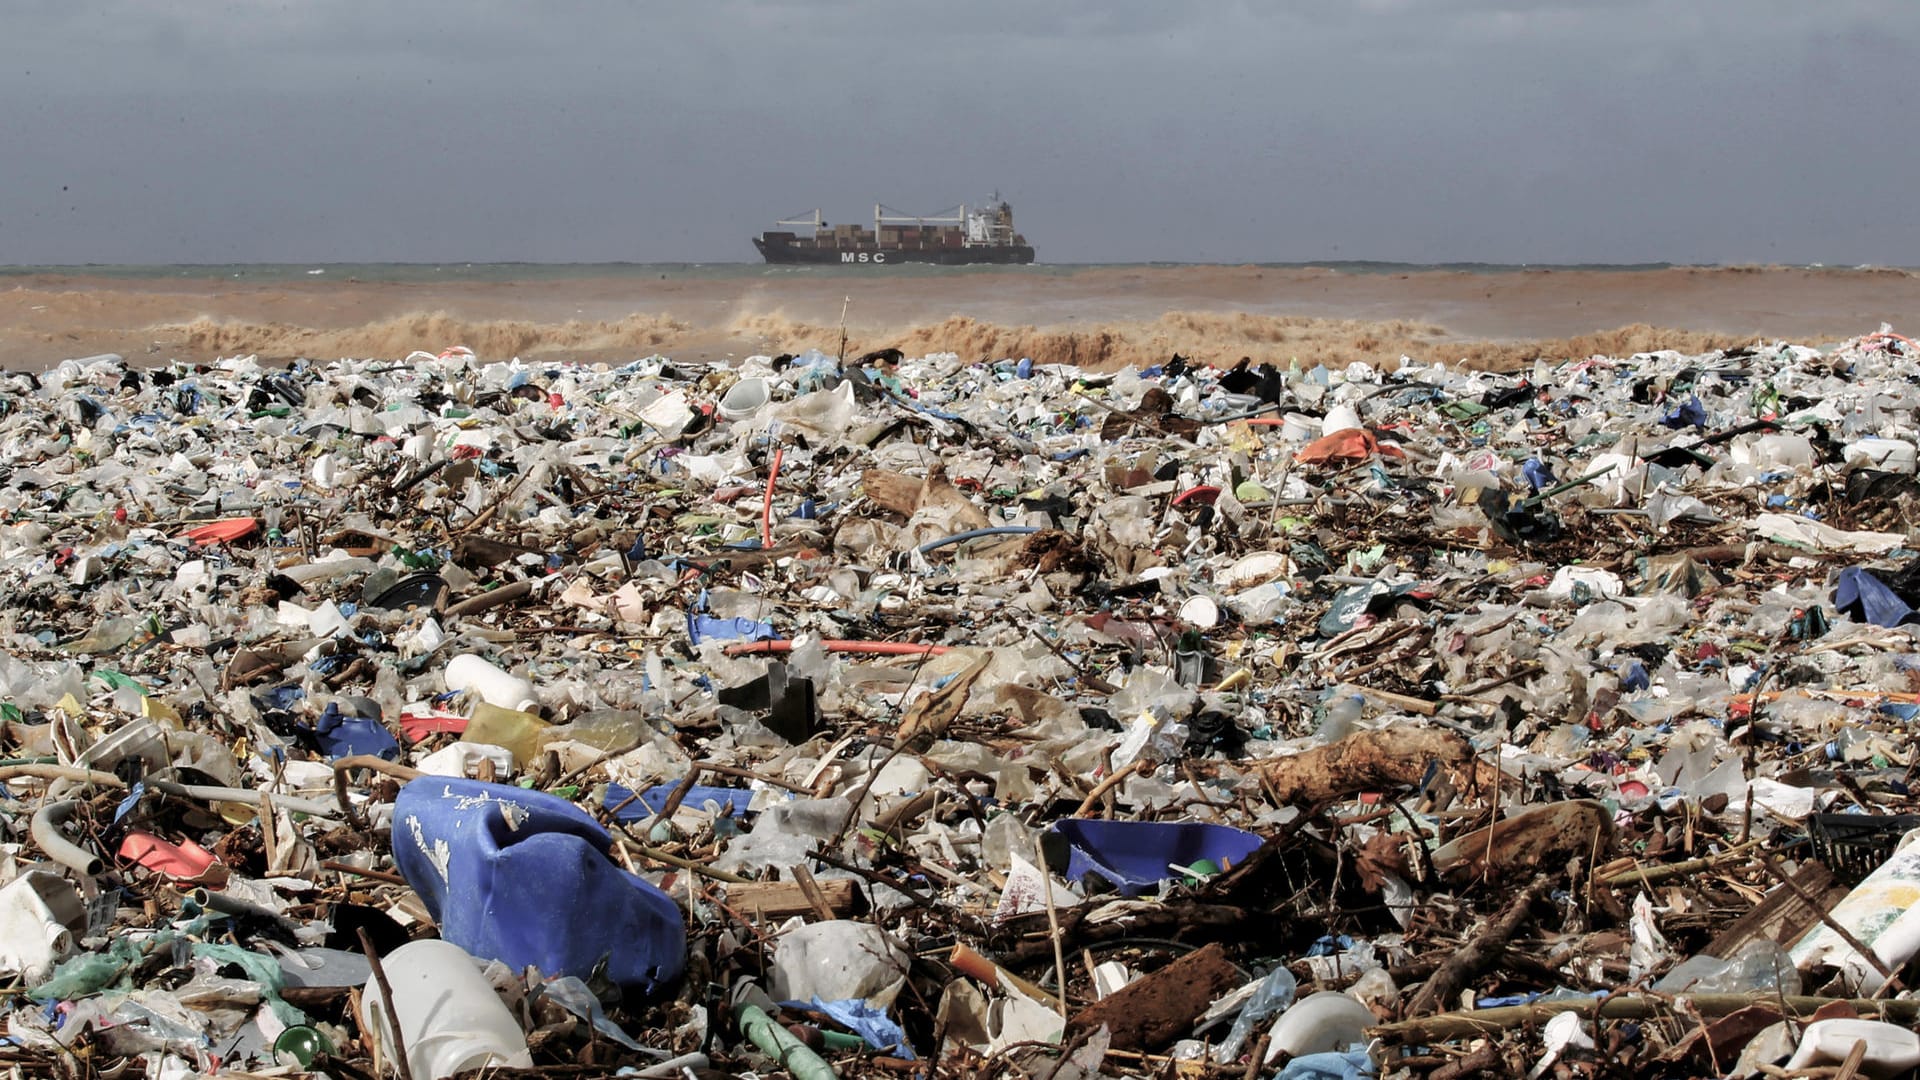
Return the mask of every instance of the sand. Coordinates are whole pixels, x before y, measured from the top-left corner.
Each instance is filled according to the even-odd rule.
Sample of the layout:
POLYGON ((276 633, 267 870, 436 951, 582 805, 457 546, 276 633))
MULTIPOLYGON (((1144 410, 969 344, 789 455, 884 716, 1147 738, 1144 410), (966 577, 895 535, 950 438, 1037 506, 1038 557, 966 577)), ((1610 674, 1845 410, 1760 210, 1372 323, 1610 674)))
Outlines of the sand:
POLYGON ((1402 355, 1503 367, 1539 356, 1617 355, 1665 347, 1696 350, 1762 340, 1829 341, 1920 322, 1920 274, 1886 269, 1682 268, 1634 271, 1536 270, 1490 273, 1432 270, 1388 274, 1249 267, 1183 266, 986 271, 906 276, 744 272, 737 276, 649 278, 632 273, 565 279, 400 283, 325 278, 271 283, 47 274, 0 278, 0 367, 37 370, 71 357, 110 352, 157 362, 255 354, 265 359, 384 357, 465 345, 487 359, 625 360, 657 352, 695 361, 815 348, 838 352, 844 307, 849 354, 892 345, 916 354, 950 350, 969 360, 1024 356, 1101 367, 1154 363, 1177 351, 1201 360, 1391 361, 1402 355))

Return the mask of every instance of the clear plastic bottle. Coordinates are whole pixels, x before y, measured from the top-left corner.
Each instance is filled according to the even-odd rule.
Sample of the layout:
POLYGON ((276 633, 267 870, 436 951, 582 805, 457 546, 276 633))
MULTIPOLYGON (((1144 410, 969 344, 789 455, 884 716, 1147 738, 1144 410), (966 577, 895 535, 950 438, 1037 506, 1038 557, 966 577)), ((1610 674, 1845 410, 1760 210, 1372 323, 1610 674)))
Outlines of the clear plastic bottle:
POLYGON ((524 767, 536 758, 557 729, 540 718, 530 713, 482 702, 475 706, 463 739, 468 742, 483 743, 503 747, 513 753, 517 765, 524 767))
POLYGON ((1226 1035, 1214 1051, 1214 1062, 1220 1065, 1229 1065, 1236 1061, 1256 1028, 1291 1005, 1297 992, 1297 980, 1283 964, 1266 976, 1244 1006, 1226 1035))
POLYGON ((550 740, 567 740, 576 741, 602 751, 617 751, 631 746, 651 731, 644 712, 636 710, 614 709, 600 709, 581 714, 567 725, 551 727, 544 735, 550 740))
POLYGON ((1336 691, 1323 704, 1322 719, 1316 732, 1316 740, 1322 744, 1334 743, 1352 733, 1357 723, 1364 716, 1365 698, 1361 694, 1349 692, 1343 693, 1336 691))

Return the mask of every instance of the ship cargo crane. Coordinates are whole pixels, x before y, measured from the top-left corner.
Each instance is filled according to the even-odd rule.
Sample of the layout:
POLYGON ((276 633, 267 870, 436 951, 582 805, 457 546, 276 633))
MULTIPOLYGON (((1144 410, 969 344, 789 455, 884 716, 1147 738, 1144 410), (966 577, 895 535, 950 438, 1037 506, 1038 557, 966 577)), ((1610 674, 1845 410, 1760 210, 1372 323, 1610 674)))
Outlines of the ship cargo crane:
POLYGON ((966 218, 966 208, 964 204, 948 208, 934 215, 914 215, 906 214, 876 202, 874 216, 875 233, 885 224, 926 226, 931 225, 964 225, 966 218))

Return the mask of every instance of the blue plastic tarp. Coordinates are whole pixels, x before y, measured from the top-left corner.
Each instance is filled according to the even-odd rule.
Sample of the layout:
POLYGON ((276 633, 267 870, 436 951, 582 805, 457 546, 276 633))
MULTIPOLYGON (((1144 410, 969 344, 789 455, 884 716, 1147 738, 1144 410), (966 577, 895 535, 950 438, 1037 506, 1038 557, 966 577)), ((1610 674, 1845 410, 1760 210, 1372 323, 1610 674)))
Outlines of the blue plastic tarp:
POLYGON ((1858 620, 1886 627, 1896 627, 1914 617, 1915 611, 1890 588, 1870 571, 1852 566, 1840 572, 1835 583, 1834 602, 1836 608, 1858 620))
POLYGON ((1183 875, 1180 869, 1206 859, 1223 868, 1241 862, 1261 846, 1262 838, 1250 832, 1219 825, 1196 822, 1153 822, 1068 819, 1055 822, 1049 831, 1063 837, 1068 845, 1067 879, 1077 882, 1090 873, 1111 883, 1124 895, 1133 896, 1152 891, 1161 881, 1183 875))
POLYGON ((1706 424, 1708 418, 1706 410, 1699 398, 1695 396, 1690 398, 1686 403, 1666 413, 1662 418, 1661 423, 1670 428, 1678 428, 1690 426, 1702 429, 1706 424))
POLYGON ((482 958, 499 960, 514 968, 537 967, 544 975, 592 978, 603 964, 605 978, 627 989, 647 994, 678 978, 685 965, 685 928, 679 908, 665 893, 610 861, 611 837, 589 814, 564 799, 541 792, 457 778, 423 777, 401 788, 394 810, 393 848, 396 865, 438 924, 443 938, 482 958))

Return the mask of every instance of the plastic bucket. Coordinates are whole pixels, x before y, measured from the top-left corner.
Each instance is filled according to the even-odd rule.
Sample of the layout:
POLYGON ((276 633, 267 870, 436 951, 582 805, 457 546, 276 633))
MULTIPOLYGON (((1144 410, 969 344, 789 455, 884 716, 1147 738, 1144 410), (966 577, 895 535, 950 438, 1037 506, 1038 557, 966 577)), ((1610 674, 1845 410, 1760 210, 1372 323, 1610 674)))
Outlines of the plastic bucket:
POLYGON ((771 401, 771 389, 766 379, 757 376, 740 379, 725 393, 718 404, 718 414, 728 421, 737 421, 750 417, 766 406, 771 401))

